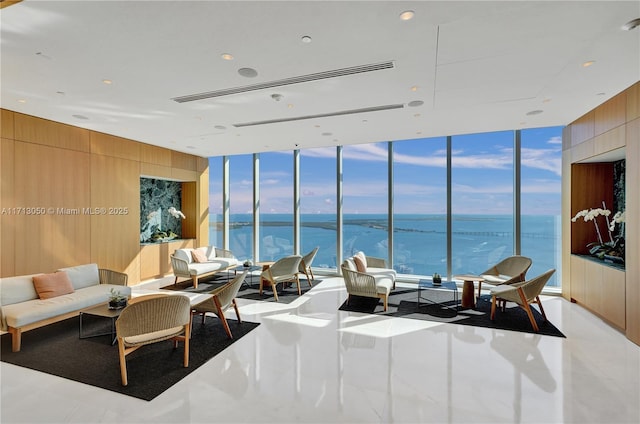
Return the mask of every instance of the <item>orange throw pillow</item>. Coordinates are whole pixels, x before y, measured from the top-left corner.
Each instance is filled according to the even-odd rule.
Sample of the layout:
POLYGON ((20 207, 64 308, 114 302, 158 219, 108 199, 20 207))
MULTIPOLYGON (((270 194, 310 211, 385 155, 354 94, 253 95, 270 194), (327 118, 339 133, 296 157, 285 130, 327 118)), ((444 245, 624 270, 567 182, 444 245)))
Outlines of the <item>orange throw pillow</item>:
POLYGON ((61 271, 50 274, 45 274, 32 277, 33 281, 34 287, 40 299, 47 299, 67 294, 73 293, 74 289, 70 280, 66 272, 61 271))
POLYGON ((198 263, 204 263, 209 261, 207 257, 203 251, 201 250, 195 249, 191 251, 191 252, 193 260, 198 263))

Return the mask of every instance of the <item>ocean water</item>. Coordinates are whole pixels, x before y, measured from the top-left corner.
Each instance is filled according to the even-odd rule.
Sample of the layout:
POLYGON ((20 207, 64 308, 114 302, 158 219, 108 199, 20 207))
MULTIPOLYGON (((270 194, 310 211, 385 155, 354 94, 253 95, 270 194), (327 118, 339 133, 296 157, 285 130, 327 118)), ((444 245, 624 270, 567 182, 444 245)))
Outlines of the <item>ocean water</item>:
MULTIPOLYGON (((452 220, 452 274, 481 273, 503 258, 513 254, 513 220, 511 216, 453 215, 452 220)), ((395 216, 393 233, 394 253, 393 264, 398 273, 429 276, 436 272, 447 275, 447 240, 445 215, 409 215, 399 214, 395 216)), ((293 253, 293 219, 291 214, 261 214, 260 239, 260 258, 252 258, 252 214, 231 214, 230 248, 238 258, 259 261, 274 260, 293 253)), ((533 264, 527 275, 532 277, 552 268, 557 269, 548 286, 558 286, 560 271, 560 241, 561 236, 560 217, 555 215, 524 215, 522 219, 521 254, 533 259, 533 264)), ((343 258, 361 250, 368 255, 388 259, 388 221, 385 215, 369 215, 360 214, 343 216, 343 258)), ((301 254, 305 253, 317 246, 321 247, 313 263, 313 267, 336 268, 336 215, 312 214, 301 214, 301 254)), ((210 243, 222 244, 221 216, 210 215, 210 243)))

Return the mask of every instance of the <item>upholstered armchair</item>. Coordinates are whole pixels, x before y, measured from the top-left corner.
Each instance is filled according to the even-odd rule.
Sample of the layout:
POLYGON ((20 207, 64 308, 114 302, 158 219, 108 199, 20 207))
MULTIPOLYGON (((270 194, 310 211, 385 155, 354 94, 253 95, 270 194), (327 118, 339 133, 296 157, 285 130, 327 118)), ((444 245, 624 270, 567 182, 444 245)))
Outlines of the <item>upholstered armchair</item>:
POLYGON ((202 315, 202 322, 204 325, 206 312, 210 312, 216 315, 221 321, 229 338, 233 338, 230 328, 225 316, 225 311, 233 306, 239 323, 242 322, 238 308, 235 299, 241 286, 249 270, 245 270, 242 274, 237 275, 233 280, 224 285, 209 292, 212 297, 192 307, 192 313, 202 315))
POLYGON ((173 340, 175 349, 179 340, 184 342, 184 357, 183 361, 184 367, 188 367, 189 361, 189 344, 191 321, 191 309, 190 300, 187 296, 179 295, 151 295, 137 298, 124 308, 116 322, 116 333, 120 363, 122 385, 126 387, 128 383, 126 361, 126 356, 142 346, 166 340, 173 340))
POLYGON ((375 276, 364 272, 359 272, 350 268, 349 264, 343 264, 341 267, 344 280, 348 295, 347 305, 351 299, 351 296, 360 296, 378 298, 383 300, 383 307, 386 312, 388 308, 388 299, 390 292, 394 285, 394 279, 389 275, 379 275, 375 276))
MULTIPOLYGON (((479 275, 484 278, 484 283, 494 286, 505 285, 509 285, 518 282, 525 281, 527 271, 532 266, 532 261, 529 257, 515 255, 506 258, 479 275)), ((478 299, 481 295, 481 291, 482 281, 480 281, 478 285, 478 299)))
POLYGON ((314 259, 320 247, 316 247, 311 251, 303 256, 299 266, 299 273, 304 273, 308 282, 309 286, 311 286, 314 279, 315 278, 312 271, 311 267, 314 259))
POLYGON ((516 303, 526 311, 535 332, 539 332, 539 328, 533 315, 530 304, 537 303, 544 320, 546 321, 546 315, 542 306, 539 296, 548 281, 555 271, 555 269, 551 269, 532 279, 522 282, 518 282, 508 285, 502 285, 494 287, 490 290, 492 298, 491 315, 493 321, 495 317, 496 306, 501 301, 503 312, 507 301, 516 303))
POLYGON ((266 281, 270 283, 272 287, 274 295, 276 301, 278 301, 277 286, 278 283, 291 282, 295 282, 297 285, 299 295, 301 295, 301 290, 298 275, 300 263, 303 258, 299 255, 285 256, 274 263, 261 273, 259 292, 262 295, 264 282, 266 281))

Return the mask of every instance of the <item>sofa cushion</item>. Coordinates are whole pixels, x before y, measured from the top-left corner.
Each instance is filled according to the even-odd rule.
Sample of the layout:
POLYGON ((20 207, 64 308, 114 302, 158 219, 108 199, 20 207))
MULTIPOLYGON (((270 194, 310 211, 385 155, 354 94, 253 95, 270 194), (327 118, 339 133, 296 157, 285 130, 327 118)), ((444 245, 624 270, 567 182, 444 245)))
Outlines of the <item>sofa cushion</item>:
POLYGON ((205 247, 200 247, 195 250, 202 251, 209 261, 210 261, 217 258, 215 246, 203 246, 205 247))
POLYGON ((185 248, 181 249, 177 249, 174 254, 175 258, 181 259, 187 262, 187 264, 192 264, 193 260, 191 252, 194 249, 188 248, 185 248))
POLYGON ((343 266, 349 270, 353 271, 357 271, 357 269, 354 261, 353 258, 348 258, 344 260, 343 265, 343 266))
MULTIPOLYGON (((359 251, 353 256, 355 260, 356 257, 360 259, 360 260, 364 266, 365 271, 359 271, 362 272, 366 272, 366 270, 368 267, 366 255, 361 251, 359 251)), ((357 262, 356 264, 356 268, 358 266, 357 262)))
POLYGON ((2 306, 14 304, 36 299, 38 299, 38 295, 33 284, 33 276, 42 275, 42 273, 27 275, 3 278, 0 278, 0 303, 2 306))
POLYGON ((376 289, 377 293, 389 295, 390 292, 394 284, 394 280, 388 276, 380 276, 376 278, 375 277, 376 285, 376 289))
POLYGON ((98 265, 94 263, 90 264, 87 264, 64 268, 57 270, 66 272, 75 290, 99 284, 99 276, 98 265))
POLYGON ((366 263, 360 256, 356 255, 352 257, 355 264, 356 268, 358 272, 363 272, 363 273, 367 271, 366 263))
POLYGON ((9 305, 2 308, 3 319, 6 320, 6 324, 12 327, 19 327, 60 315, 97 305, 102 303, 106 303, 109 299, 111 289, 118 290, 123 294, 131 296, 131 287, 106 284, 100 284, 78 290, 72 293, 48 299, 37 299, 9 305))
POLYGON ((191 251, 192 259, 193 257, 194 262, 199 263, 205 263, 209 261, 209 260, 206 255, 202 250, 198 249, 195 249, 191 251))
POLYGON ((237 265, 238 263, 237 259, 233 258, 216 258, 215 260, 204 263, 190 263, 189 268, 190 275, 200 275, 225 269, 237 265))
POLYGON ((33 277, 33 284, 40 299, 47 299, 73 293, 74 289, 70 280, 66 272, 62 271, 54 273, 38 275, 33 277))

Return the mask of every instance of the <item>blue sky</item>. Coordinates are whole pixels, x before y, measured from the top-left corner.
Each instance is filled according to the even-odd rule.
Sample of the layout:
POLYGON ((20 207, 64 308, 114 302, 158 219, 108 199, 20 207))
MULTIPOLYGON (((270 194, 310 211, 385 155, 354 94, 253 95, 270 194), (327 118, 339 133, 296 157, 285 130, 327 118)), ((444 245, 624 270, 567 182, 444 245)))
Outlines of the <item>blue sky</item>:
MULTIPOLYGON (((513 206, 513 131, 452 136, 452 162, 453 214, 510 214, 513 206)), ((394 142, 394 213, 429 214, 441 214, 446 212, 446 137, 394 142)), ((560 207, 562 127, 522 130, 522 208, 524 214, 560 214, 560 207)), ((386 213, 387 197, 387 142, 345 146, 343 150, 343 171, 344 213, 386 213)), ((336 213, 336 182, 335 148, 304 149, 300 151, 301 213, 336 213)), ((292 152, 270 152, 260 154, 260 183, 261 213, 292 213, 292 152)), ((252 208, 252 155, 230 156, 231 194, 231 213, 250 213, 252 208)), ((221 158, 210 158, 210 213, 219 213, 221 209, 221 158)))

